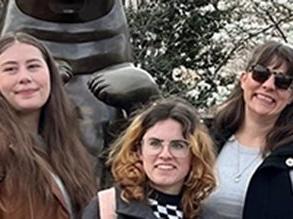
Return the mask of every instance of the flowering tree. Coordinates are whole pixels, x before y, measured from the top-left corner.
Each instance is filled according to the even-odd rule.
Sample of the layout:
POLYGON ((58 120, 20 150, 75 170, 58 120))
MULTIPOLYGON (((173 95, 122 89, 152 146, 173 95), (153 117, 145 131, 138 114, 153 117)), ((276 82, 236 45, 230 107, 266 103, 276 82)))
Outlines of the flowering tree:
POLYGON ((233 1, 225 0, 202 1, 180 0, 165 1, 157 0, 148 5, 141 6, 136 13, 131 9, 127 11, 134 50, 135 62, 148 71, 155 77, 165 95, 176 94, 188 98, 195 106, 204 109, 216 103, 220 103, 227 96, 234 85, 236 74, 243 69, 244 58, 248 51, 258 43, 268 39, 280 40, 293 43, 293 2, 282 0, 237 0, 233 1))
MULTIPOLYGON (((221 61, 223 45, 214 43, 212 38, 214 34, 224 27, 225 22, 229 17, 228 9, 219 10, 215 1, 199 0, 195 1, 187 0, 160 0, 158 1, 153 1, 149 4, 143 5, 136 11, 129 9, 127 10, 128 20, 130 26, 135 62, 141 67, 145 69, 153 75, 165 95, 176 94, 190 99, 196 106, 205 107, 209 105, 206 100, 208 94, 219 87, 213 73, 214 69, 221 61), (200 92, 195 91, 194 87, 200 87, 200 92)), ((219 80, 230 80, 230 78, 222 78, 219 80)))
POLYGON ((225 51, 223 51, 226 55, 223 63, 221 64, 224 66, 228 63, 225 61, 234 60, 236 55, 237 58, 248 50, 248 51, 257 44, 267 40, 274 40, 283 41, 289 43, 293 43, 293 2, 280 0, 263 1, 259 0, 245 0, 247 1, 240 0, 232 1, 222 0, 219 4, 221 8, 234 8, 231 19, 231 22, 226 24, 218 33, 214 34, 213 40, 225 45, 225 51))

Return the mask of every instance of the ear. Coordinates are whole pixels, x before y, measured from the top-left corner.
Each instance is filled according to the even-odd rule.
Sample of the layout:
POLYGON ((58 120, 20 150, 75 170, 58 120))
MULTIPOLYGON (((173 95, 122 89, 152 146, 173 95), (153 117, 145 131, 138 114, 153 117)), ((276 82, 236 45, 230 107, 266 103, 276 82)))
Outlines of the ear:
POLYGON ((246 72, 242 72, 240 76, 240 80, 239 78, 241 88, 243 89, 244 87, 244 85, 248 78, 248 73, 246 72))
POLYGON ((143 156, 141 150, 139 150, 138 152, 137 150, 137 154, 140 160, 142 160, 143 156))
POLYGON ((141 161, 142 159, 142 148, 141 143, 138 143, 137 146, 137 151, 136 152, 138 156, 140 159, 141 161))

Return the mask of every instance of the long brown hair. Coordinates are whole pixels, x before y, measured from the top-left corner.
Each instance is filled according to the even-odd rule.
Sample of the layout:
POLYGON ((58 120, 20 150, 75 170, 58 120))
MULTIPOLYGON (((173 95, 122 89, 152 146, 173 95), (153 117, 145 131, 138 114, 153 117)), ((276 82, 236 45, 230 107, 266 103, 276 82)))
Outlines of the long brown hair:
POLYGON ((211 140, 204 125, 200 122, 199 118, 192 105, 181 99, 177 98, 169 98, 155 103, 148 107, 141 113, 136 116, 129 126, 121 136, 114 144, 109 156, 109 162, 112 166, 112 171, 115 182, 122 188, 122 198, 127 201, 134 200, 144 200, 147 196, 147 189, 149 186, 149 181, 142 167, 141 161, 138 154, 141 146, 140 143, 146 131, 158 122, 171 118, 180 123, 183 129, 183 135, 190 143, 192 158, 190 171, 185 180, 182 190, 182 199, 181 203, 185 218, 197 218, 199 214, 201 201, 208 196, 215 186, 215 180, 213 171, 214 163, 214 156, 213 145, 211 140))
MULTIPOLYGON (((243 97, 243 90, 241 89, 240 82, 238 82, 228 99, 224 103, 220 105, 216 111, 215 120, 213 130, 218 145, 222 146, 229 136, 235 133, 240 127, 244 121, 245 111, 244 109, 245 105, 243 97)), ((288 45, 281 43, 282 42, 269 41, 257 47, 253 52, 246 66, 245 70, 249 72, 254 64, 260 64, 265 66, 269 65, 272 61, 276 61, 280 64, 285 63, 288 68, 286 73, 291 76, 293 76, 293 48, 288 45)), ((293 104, 291 103, 285 107, 271 130, 267 135, 264 153, 270 151, 279 146, 293 142, 293 104)))
MULTIPOLYGON (((54 59, 46 47, 38 40, 27 34, 19 33, 9 34, 1 38, 0 43, 0 54, 15 43, 18 42, 34 46, 40 50, 49 68, 51 85, 51 92, 48 100, 42 109, 39 127, 39 133, 46 147, 35 147, 41 142, 36 142, 29 132, 28 134, 22 126, 17 126, 17 118, 10 120, 2 119, 1 125, 5 130, 5 126, 10 126, 10 132, 15 133, 14 143, 10 144, 11 138, 6 132, 0 134, 5 135, 2 146, 7 152, 7 160, 9 164, 7 172, 15 173, 15 181, 26 182, 25 184, 12 182, 19 185, 25 191, 34 188, 30 185, 38 185, 39 193, 45 197, 49 197, 50 193, 48 185, 48 171, 50 170, 58 176, 59 176, 64 184, 75 207, 79 210, 86 205, 94 193, 94 175, 89 162, 90 159, 84 145, 81 143, 80 136, 79 126, 76 113, 64 90, 63 84, 56 66, 54 59), (14 151, 23 151, 23 153, 11 154, 9 145, 13 145, 14 151), (16 174, 20 169, 28 174, 16 174), (38 159, 41 157, 45 159, 38 159)), ((8 114, 10 110, 6 110, 8 114)))
POLYGON ((41 150, 40 146, 37 146, 37 140, 33 134, 26 131, 26 127, 18 117, 15 111, 8 103, 2 95, 0 95, 0 159, 0 178, 1 184, 5 179, 5 189, 2 185, 2 195, 5 190, 6 195, 11 200, 7 201, 1 197, 0 202, 0 207, 3 211, 8 210, 11 202, 17 208, 22 204, 24 192, 26 196, 30 201, 35 193, 39 194, 44 201, 49 201, 51 198, 49 174, 50 168, 42 157, 44 157, 43 151, 41 150))

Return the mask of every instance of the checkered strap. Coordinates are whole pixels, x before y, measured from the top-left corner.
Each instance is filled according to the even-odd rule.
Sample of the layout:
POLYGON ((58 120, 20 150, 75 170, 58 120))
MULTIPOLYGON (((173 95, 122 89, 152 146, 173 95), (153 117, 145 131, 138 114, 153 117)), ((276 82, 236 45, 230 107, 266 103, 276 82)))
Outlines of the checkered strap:
POLYGON ((183 214, 182 210, 179 209, 178 206, 169 204, 163 205, 165 204, 160 203, 156 200, 151 198, 149 198, 150 204, 154 214, 157 218, 162 219, 183 219, 183 214))

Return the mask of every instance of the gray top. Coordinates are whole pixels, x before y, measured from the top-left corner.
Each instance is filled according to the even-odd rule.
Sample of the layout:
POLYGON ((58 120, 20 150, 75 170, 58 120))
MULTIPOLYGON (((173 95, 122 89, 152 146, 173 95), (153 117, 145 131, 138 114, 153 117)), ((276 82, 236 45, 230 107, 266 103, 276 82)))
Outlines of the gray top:
POLYGON ((242 219, 242 212, 246 193, 250 179, 257 168, 263 160, 261 154, 260 149, 250 148, 243 145, 240 145, 233 135, 225 144, 217 159, 217 165, 218 185, 216 189, 203 204, 203 211, 201 219, 242 219))

